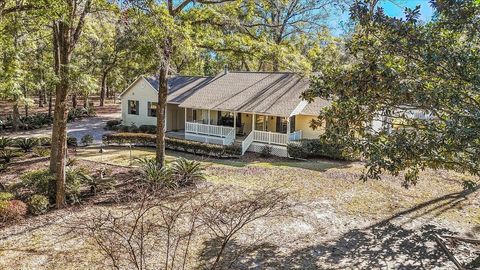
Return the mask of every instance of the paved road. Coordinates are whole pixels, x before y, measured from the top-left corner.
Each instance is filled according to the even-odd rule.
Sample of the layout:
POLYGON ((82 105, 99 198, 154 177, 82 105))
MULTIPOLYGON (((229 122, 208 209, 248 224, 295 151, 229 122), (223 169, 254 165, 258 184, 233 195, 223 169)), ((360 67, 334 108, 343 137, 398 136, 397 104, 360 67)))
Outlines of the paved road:
MULTIPOLYGON (((68 136, 76 137, 79 143, 81 139, 84 135, 89 134, 94 137, 94 144, 100 144, 102 141, 102 136, 110 131, 104 130, 105 125, 108 120, 115 119, 121 119, 121 113, 112 113, 110 114, 105 114, 94 117, 81 119, 67 124, 68 136)), ((9 133, 8 136, 15 137, 32 137, 51 136, 51 127, 27 131, 22 131, 14 133, 9 133)))

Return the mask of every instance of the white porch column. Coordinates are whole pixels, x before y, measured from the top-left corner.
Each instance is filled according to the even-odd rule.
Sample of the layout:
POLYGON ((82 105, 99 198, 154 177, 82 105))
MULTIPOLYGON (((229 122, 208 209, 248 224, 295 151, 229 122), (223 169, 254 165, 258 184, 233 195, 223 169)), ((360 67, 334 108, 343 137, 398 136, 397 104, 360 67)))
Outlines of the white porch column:
POLYGON ((250 132, 254 132, 255 128, 255 113, 252 113, 252 131, 250 132))
POLYGON ((187 109, 185 106, 184 111, 184 122, 185 122, 184 126, 184 130, 186 130, 187 124, 187 109))
POLYGON ((236 113, 234 110, 233 114, 234 120, 234 134, 236 134, 236 113))
POLYGON ((290 117, 287 117, 287 142, 291 139, 289 139, 290 137, 290 117))
POLYGON ((210 119, 211 115, 211 112, 209 108, 207 118, 208 123, 206 124, 210 125, 211 123, 210 119))
POLYGON ((165 132, 169 129, 167 128, 168 122, 167 114, 168 110, 168 104, 166 104, 165 109, 165 121, 164 130, 165 132))

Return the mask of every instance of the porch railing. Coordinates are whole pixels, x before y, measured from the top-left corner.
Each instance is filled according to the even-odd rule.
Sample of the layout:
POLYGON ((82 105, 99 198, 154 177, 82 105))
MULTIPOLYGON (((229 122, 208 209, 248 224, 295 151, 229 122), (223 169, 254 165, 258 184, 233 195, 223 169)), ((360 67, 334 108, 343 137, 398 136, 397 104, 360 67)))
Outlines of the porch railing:
POLYGON ((289 134, 289 141, 296 141, 301 140, 303 135, 302 130, 299 130, 289 134))
POLYGON ((265 143, 270 144, 286 145, 288 140, 287 136, 286 134, 273 132, 258 131, 254 130, 256 131, 253 131, 253 141, 265 143))
POLYGON ((245 153, 248 149, 253 141, 254 137, 254 132, 250 132, 250 133, 242 142, 242 155, 246 154, 245 153))
POLYGON ((185 128, 185 132, 189 133, 200 134, 210 136, 216 136, 224 138, 228 136, 235 136, 235 132, 233 127, 220 126, 204 124, 191 122, 186 122, 185 128))

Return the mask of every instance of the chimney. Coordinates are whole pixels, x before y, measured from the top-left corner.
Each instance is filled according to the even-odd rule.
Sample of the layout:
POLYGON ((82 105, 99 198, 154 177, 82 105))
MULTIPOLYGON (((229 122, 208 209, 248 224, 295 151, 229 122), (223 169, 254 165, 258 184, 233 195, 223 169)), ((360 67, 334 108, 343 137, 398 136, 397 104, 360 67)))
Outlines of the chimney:
POLYGON ((224 75, 228 74, 228 66, 226 63, 224 66, 224 75))

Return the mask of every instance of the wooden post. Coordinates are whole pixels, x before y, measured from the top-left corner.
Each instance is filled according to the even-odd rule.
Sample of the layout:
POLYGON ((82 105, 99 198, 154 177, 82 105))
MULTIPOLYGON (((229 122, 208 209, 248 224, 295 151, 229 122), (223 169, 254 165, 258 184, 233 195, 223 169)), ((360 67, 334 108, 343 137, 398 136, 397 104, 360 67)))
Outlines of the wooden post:
POLYGON ((187 124, 187 109, 185 106, 184 111, 184 119, 185 117, 184 122, 185 122, 184 126, 184 130, 186 130, 187 124))

